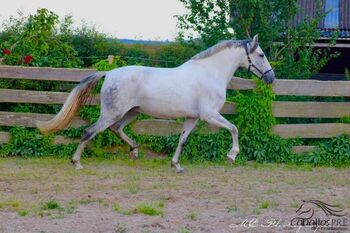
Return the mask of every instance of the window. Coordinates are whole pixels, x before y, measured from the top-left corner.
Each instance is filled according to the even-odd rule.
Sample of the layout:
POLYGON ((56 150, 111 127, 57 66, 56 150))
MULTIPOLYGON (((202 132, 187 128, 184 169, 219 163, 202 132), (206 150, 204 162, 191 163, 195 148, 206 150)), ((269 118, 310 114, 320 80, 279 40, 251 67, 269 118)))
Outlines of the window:
POLYGON ((325 24, 325 28, 338 28, 339 26, 339 0, 325 0, 325 13, 326 11, 325 21, 324 26, 325 24))

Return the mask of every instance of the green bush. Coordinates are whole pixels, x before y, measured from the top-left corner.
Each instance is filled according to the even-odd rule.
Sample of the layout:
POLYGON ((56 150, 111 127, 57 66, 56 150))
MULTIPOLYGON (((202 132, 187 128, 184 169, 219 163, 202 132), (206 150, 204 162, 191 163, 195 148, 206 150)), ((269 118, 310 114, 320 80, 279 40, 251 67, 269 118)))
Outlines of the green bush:
POLYGON ((244 94, 239 92, 235 97, 233 97, 237 107, 237 114, 236 123, 240 133, 239 142, 240 140, 241 156, 248 160, 255 160, 259 162, 287 162, 292 155, 291 149, 294 143, 293 141, 283 139, 271 133, 271 128, 277 122, 272 113, 272 101, 276 100, 271 86, 267 85, 261 81, 257 81, 257 88, 250 92, 244 94))
POLYGON ((53 145, 53 135, 48 136, 44 136, 40 134, 37 130, 29 129, 22 127, 13 127, 9 130, 11 137, 10 142, 2 145, 0 145, 0 156, 3 157, 11 156, 34 157, 50 156, 63 157, 70 156, 75 150, 76 146, 72 144, 66 145, 53 145))
POLYGON ((3 155, 16 156, 20 155, 26 157, 36 156, 36 157, 45 155, 52 142, 52 137, 47 137, 39 135, 37 131, 31 131, 27 130, 23 127, 14 127, 10 129, 11 138, 10 142, 4 145, 1 150, 1 154, 3 155))
POLYGON ((24 65, 35 66, 58 67, 79 67, 82 63, 76 56, 76 52, 68 39, 70 31, 69 29, 72 23, 71 17, 66 17, 60 22, 58 15, 44 8, 37 10, 36 14, 25 17, 21 13, 18 18, 12 17, 3 25, 4 30, 0 34, 0 49, 8 51, 3 53, 4 59, 4 63, 8 65, 24 65))
POLYGON ((305 158, 306 162, 319 165, 338 166, 350 165, 350 137, 345 135, 330 139, 320 143, 319 142, 318 146, 314 152, 311 152, 307 158, 305 158))

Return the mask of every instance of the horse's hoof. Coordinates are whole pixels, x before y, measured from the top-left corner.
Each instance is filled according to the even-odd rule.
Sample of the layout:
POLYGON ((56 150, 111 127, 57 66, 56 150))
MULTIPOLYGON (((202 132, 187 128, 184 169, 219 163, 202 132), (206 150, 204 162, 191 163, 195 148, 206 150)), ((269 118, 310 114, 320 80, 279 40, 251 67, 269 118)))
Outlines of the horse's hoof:
POLYGON ((71 162, 74 166, 76 170, 84 169, 83 168, 83 167, 80 163, 79 161, 76 161, 72 159, 71 162))
POLYGON ((76 163, 78 164, 75 164, 75 168, 76 170, 80 170, 84 168, 83 167, 80 163, 76 163))
POLYGON ((238 153, 239 152, 232 152, 232 151, 228 154, 227 155, 227 161, 229 165, 232 165, 233 164, 238 153))
POLYGON ((138 157, 138 148, 134 148, 131 152, 130 150, 129 156, 133 159, 137 159, 138 157))
POLYGON ((181 168, 177 168, 176 171, 178 173, 182 173, 186 170, 184 168, 180 167, 181 168))
POLYGON ((235 160, 229 157, 227 157, 227 163, 229 166, 233 165, 234 161, 235 160))
POLYGON ((178 173, 182 173, 186 170, 185 169, 181 167, 179 163, 173 163, 172 161, 171 166, 171 167, 175 167, 176 168, 176 172, 178 173))

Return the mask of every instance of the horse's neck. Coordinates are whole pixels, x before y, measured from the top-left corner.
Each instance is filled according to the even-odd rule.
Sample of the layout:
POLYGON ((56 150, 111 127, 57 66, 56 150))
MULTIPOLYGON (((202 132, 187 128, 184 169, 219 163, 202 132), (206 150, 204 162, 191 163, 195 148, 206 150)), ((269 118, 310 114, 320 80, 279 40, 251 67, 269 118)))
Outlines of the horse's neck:
POLYGON ((244 54, 241 48, 227 48, 207 58, 197 61, 200 63, 205 66, 208 70, 211 70, 216 77, 215 78, 221 79, 228 84, 232 78, 236 70, 241 66, 241 62, 244 54))

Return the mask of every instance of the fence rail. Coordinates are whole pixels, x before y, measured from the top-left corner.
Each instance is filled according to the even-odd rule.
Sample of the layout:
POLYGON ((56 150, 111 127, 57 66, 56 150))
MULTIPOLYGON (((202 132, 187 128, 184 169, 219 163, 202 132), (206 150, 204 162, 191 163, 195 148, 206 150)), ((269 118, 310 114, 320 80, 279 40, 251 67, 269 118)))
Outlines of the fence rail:
MULTIPOLYGON (((274 101, 272 107, 273 115, 278 118, 340 118, 350 116, 350 102, 280 101, 274 101)), ((276 95, 299 96, 342 97, 350 97, 350 81, 327 81, 305 80, 285 80, 281 79, 275 81, 273 85, 273 89, 276 95)), ((8 79, 42 80, 51 81, 78 82, 96 70, 92 69, 39 68, 26 67, 0 66, 0 78, 8 79)), ((316 124, 281 124, 275 125, 272 129, 273 133, 285 138, 327 138, 334 137, 341 134, 350 134, 350 124, 340 123, 320 123, 316 124)), ((0 89, 0 103, 21 103, 44 104, 63 104, 68 96, 69 92, 37 91, 10 89, 0 89)), ((176 121, 151 119, 152 120, 144 120, 135 122, 132 127, 135 132, 140 134, 159 135, 164 135, 175 134, 181 132, 182 125, 176 121)), ((19 125, 27 127, 35 127, 35 121, 39 120, 44 121, 52 118, 53 114, 28 113, 8 112, 0 111, 0 126, 12 126, 19 125)), ((235 77, 230 83, 228 89, 241 90, 250 90, 256 87, 255 81, 235 77)), ((226 102, 221 111, 222 114, 236 114, 236 105, 232 102, 226 102)), ((293 150, 299 153, 312 150, 314 146, 297 146, 293 150)), ((87 122, 77 117, 72 124, 73 128, 87 124, 87 122)), ((9 134, 6 132, 0 132, 0 142, 3 143, 9 141, 9 134)), ((66 143, 71 141, 57 136, 54 142, 61 143, 66 143)), ((218 130, 215 126, 207 126, 205 132, 214 132, 218 130)), ((96 106, 99 102, 99 96, 97 96, 88 104, 96 106)))
MULTIPOLYGON (((272 110, 275 117, 287 117, 310 118, 338 118, 350 116, 350 102, 312 102, 290 101, 274 101, 272 110)), ((70 93, 65 92, 34 91, 7 89, 0 89, 0 103, 22 103, 45 104, 63 104, 70 93)), ((236 105, 232 102, 226 102, 221 111, 222 114, 236 114, 236 105)), ((99 96, 95 96, 87 105, 99 105, 99 96)))
POLYGON ((0 65, 0 78, 18 79, 33 80, 61 81, 79 82, 85 77, 95 71, 94 69, 77 69, 55 68, 31 67, 9 66, 4 65, 0 65))

